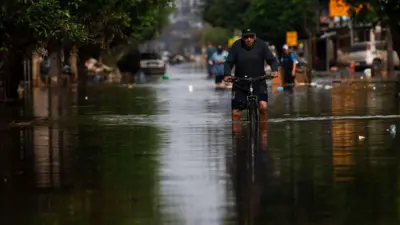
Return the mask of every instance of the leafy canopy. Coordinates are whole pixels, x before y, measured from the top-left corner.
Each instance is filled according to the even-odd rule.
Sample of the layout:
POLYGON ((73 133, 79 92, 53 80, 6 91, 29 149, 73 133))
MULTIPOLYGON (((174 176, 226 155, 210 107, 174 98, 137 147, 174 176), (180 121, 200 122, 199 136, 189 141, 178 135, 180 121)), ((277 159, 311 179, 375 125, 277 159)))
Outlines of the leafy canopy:
POLYGON ((218 26, 230 29, 241 29, 249 27, 256 31, 260 38, 274 42, 284 42, 285 36, 287 31, 297 31, 301 37, 307 34, 305 26, 314 29, 315 25, 314 19, 316 6, 316 1, 312 0, 282 0, 278 1, 274 0, 218 0, 212 1, 208 0, 204 0, 203 4, 202 13, 204 20, 214 26, 218 26))
POLYGON ((173 7, 170 0, 70 0, 7 0, 0 3, 0 38, 4 40, 13 41, 11 37, 21 36, 24 34, 21 41, 43 41, 45 42, 53 40, 70 41, 84 44, 89 42, 96 43, 113 40, 122 41, 126 41, 132 38, 138 41, 146 40, 152 37, 160 30, 167 20, 168 15, 172 12, 173 7))

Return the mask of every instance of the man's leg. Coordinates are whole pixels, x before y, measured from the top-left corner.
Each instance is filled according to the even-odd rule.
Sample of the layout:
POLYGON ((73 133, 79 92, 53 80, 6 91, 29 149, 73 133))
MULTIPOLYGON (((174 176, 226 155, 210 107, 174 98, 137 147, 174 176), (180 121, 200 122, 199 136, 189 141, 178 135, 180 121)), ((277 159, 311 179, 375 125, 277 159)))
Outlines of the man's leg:
POLYGON ((224 84, 225 88, 230 88, 231 86, 231 82, 226 80, 225 79, 224 84))
POLYGON ((208 77, 210 77, 211 78, 213 74, 212 73, 213 66, 208 63, 207 64, 207 69, 208 77))
POLYGON ((287 70, 289 69, 284 69, 283 73, 284 75, 284 86, 292 85, 293 81, 293 76, 291 75, 291 71, 287 70))
POLYGON ((217 88, 222 88, 222 81, 224 80, 224 76, 222 75, 223 76, 219 75, 216 75, 215 78, 215 83, 217 88))
POLYGON ((263 90, 261 90, 261 94, 259 96, 259 101, 260 119, 260 130, 262 131, 266 129, 268 118, 268 93, 266 88, 263 90))
POLYGON ((232 132, 233 134, 237 134, 240 133, 241 124, 240 123, 241 112, 243 109, 243 105, 245 101, 243 101, 243 98, 247 97, 242 92, 238 91, 232 91, 232 99, 231 103, 232 111, 232 132))

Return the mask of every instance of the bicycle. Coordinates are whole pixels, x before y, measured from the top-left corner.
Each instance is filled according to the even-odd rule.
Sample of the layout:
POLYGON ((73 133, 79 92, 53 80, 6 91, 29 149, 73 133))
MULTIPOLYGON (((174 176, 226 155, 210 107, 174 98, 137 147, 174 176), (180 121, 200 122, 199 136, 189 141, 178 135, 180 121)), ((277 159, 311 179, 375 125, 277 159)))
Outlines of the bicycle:
POLYGON ((267 80, 271 80, 278 77, 279 76, 265 75, 263 76, 257 77, 255 78, 244 76, 244 78, 236 77, 232 77, 232 82, 237 88, 242 90, 243 91, 247 92, 247 102, 246 106, 247 110, 247 118, 250 123, 251 133, 254 134, 257 132, 259 117, 259 111, 258 96, 253 93, 253 85, 254 83, 259 81, 261 82, 267 80), (248 89, 242 87, 242 83, 240 82, 247 82, 248 84, 248 89))

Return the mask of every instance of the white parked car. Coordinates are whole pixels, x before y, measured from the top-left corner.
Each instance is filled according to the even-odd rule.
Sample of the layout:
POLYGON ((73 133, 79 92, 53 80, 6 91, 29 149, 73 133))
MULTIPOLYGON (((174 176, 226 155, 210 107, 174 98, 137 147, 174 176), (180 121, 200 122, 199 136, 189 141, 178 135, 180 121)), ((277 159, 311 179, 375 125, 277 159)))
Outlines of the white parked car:
POLYGON ((156 75, 160 75, 165 74, 166 70, 166 64, 165 62, 159 54, 155 53, 142 53, 141 55, 141 59, 140 63, 141 65, 141 69, 144 73, 149 75, 153 74, 156 75))
MULTIPOLYGON (((372 42, 362 42, 356 43, 351 46, 349 51, 348 58, 349 62, 354 61, 356 68, 360 68, 364 69, 365 68, 380 67, 387 62, 387 46, 386 42, 382 41, 376 41, 374 45, 372 42)), ((393 54, 393 61, 396 68, 400 66, 398 54, 394 51, 393 54)))

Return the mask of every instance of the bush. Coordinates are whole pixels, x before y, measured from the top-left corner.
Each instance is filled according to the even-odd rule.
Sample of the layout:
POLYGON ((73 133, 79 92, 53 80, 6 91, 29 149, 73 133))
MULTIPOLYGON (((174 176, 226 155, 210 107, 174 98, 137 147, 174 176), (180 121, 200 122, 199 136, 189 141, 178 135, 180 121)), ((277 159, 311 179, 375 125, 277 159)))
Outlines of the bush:
POLYGON ((209 28, 205 28, 202 33, 202 44, 206 44, 209 40, 210 41, 214 44, 219 45, 227 45, 228 41, 231 37, 232 36, 232 32, 227 29, 219 27, 213 27, 209 28))

